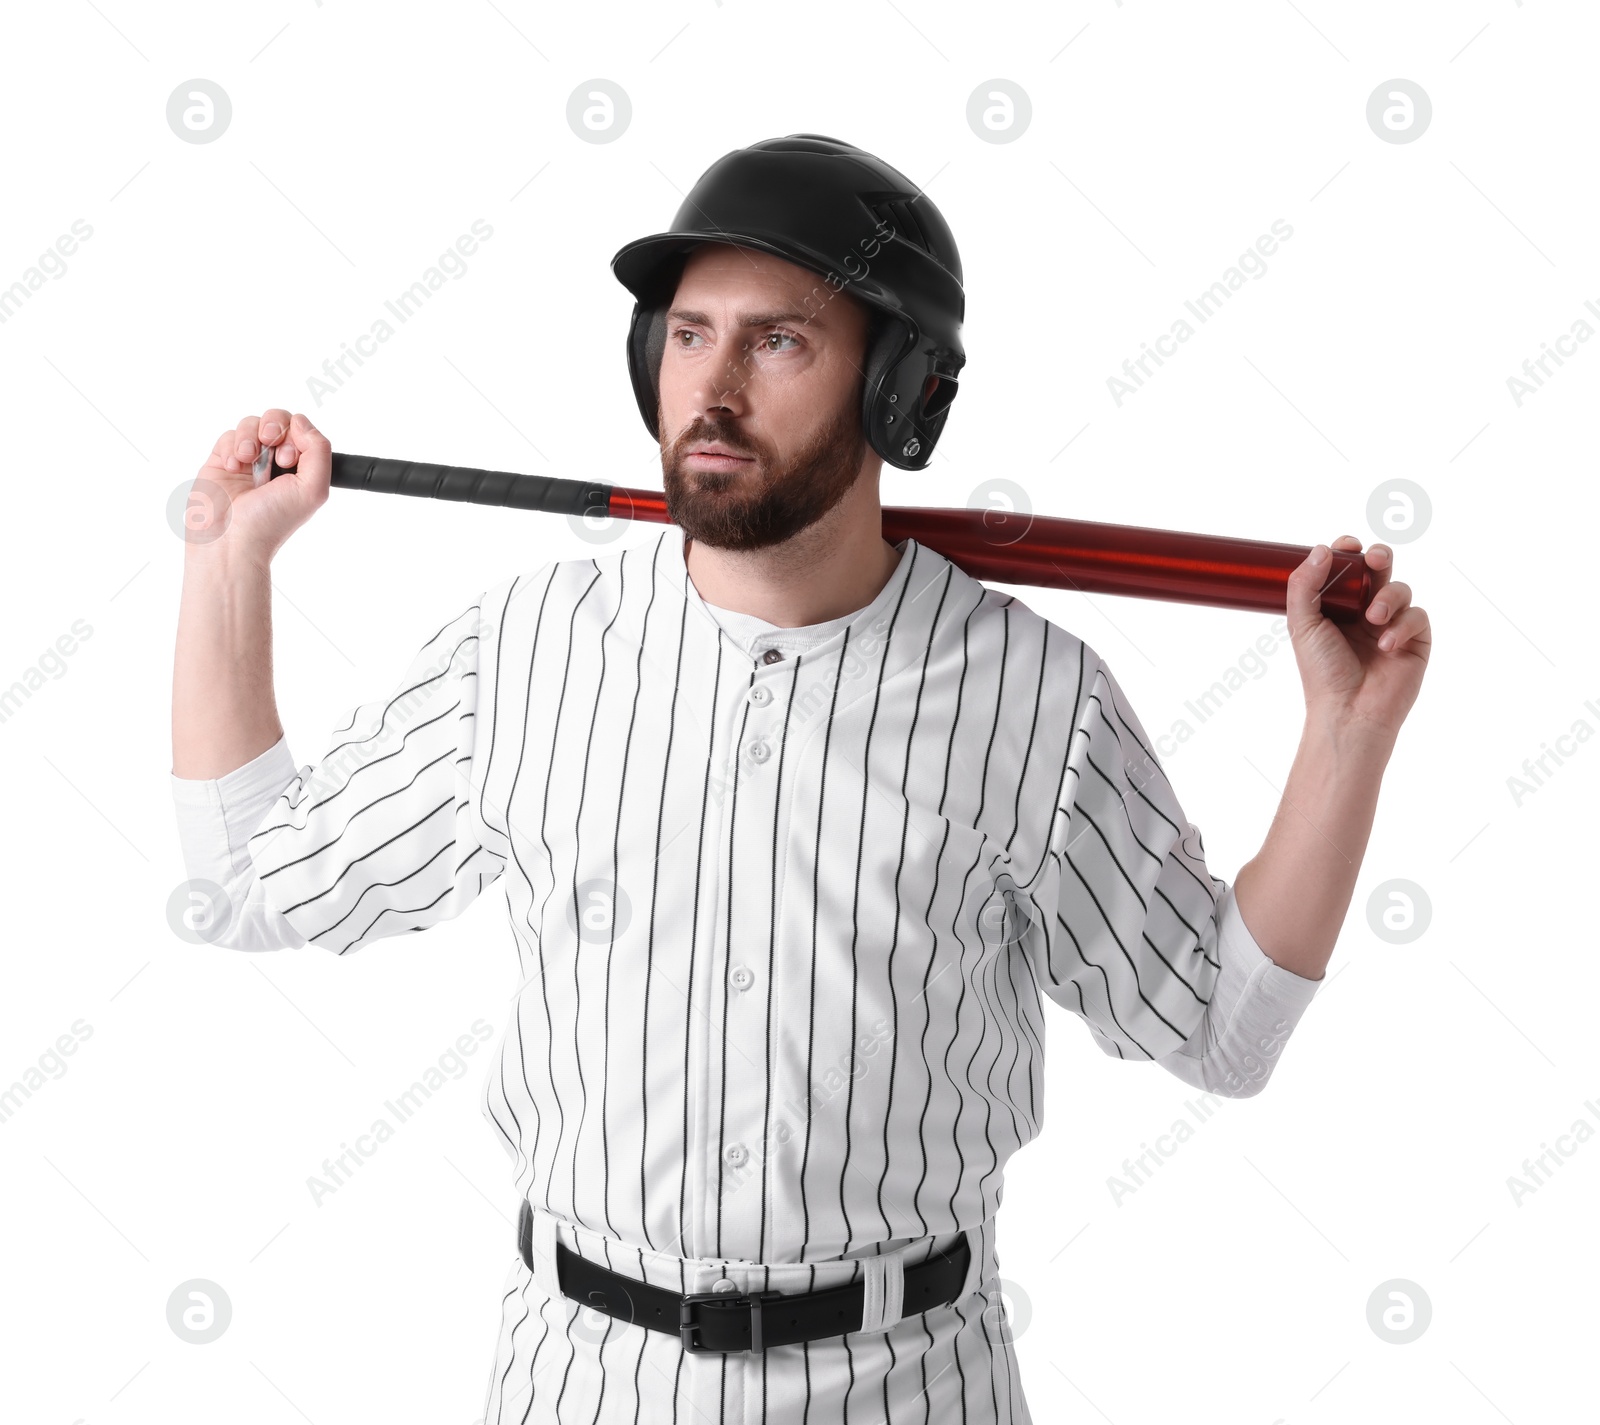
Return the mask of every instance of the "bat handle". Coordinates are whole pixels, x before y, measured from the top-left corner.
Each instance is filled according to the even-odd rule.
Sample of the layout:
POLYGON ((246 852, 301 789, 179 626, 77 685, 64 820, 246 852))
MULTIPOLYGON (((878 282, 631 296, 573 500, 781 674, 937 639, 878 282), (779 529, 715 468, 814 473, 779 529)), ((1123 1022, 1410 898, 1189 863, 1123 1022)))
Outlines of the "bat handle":
MULTIPOLYGON (((332 452, 330 486, 585 517, 605 516, 610 508, 611 486, 602 483, 332 452)), ((272 449, 263 447, 252 467, 258 481, 267 472, 272 479, 281 473, 272 463, 272 449)))
POLYGON ((334 486, 583 517, 605 515, 609 508, 611 486, 602 483, 365 456, 334 452, 330 482, 334 486))

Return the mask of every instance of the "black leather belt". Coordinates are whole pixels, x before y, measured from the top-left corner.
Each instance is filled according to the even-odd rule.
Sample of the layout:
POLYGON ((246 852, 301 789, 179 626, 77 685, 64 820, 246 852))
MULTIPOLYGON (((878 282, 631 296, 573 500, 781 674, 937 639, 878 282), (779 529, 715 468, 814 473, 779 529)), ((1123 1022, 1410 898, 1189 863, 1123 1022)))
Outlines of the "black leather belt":
MULTIPOLYGON (((811 1292, 783 1294, 775 1291, 679 1293, 609 1269, 570 1250, 559 1238, 556 1244, 557 1275, 562 1294, 620 1320, 678 1336, 686 1352, 694 1353, 753 1351, 856 1331, 862 1326, 865 1290, 863 1281, 811 1292)), ((971 1244, 964 1232, 949 1251, 934 1251, 923 1261, 905 1266, 902 1319, 953 1301, 967 1276, 971 1244)), ((518 1249, 530 1272, 536 1272, 532 1258, 533 1209, 525 1198, 519 1210, 518 1249)))

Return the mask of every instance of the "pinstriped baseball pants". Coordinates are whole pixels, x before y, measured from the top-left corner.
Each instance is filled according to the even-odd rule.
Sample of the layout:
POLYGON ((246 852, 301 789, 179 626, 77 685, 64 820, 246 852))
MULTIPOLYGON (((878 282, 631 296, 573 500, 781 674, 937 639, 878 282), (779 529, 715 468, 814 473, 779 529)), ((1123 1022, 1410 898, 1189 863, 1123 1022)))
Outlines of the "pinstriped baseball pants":
MULTIPOLYGON (((1008 1316, 999 1289, 993 1218, 969 1232, 972 1258, 958 1299, 880 1328, 770 1348, 762 1353, 688 1353, 672 1335, 609 1317, 543 1288, 517 1253, 506 1282, 498 1344, 485 1398, 484 1425, 832 1425, 1033 1425, 1020 1380, 1008 1316)), ((867 1257, 774 1266, 731 1259, 689 1259, 639 1248, 544 1214, 539 1210, 535 1227, 593 1262, 678 1292, 706 1292, 725 1279, 746 1290, 810 1291, 853 1282, 870 1274, 867 1257)), ((943 1233, 913 1240, 896 1248, 904 1266, 957 1243, 960 1233, 943 1233)))

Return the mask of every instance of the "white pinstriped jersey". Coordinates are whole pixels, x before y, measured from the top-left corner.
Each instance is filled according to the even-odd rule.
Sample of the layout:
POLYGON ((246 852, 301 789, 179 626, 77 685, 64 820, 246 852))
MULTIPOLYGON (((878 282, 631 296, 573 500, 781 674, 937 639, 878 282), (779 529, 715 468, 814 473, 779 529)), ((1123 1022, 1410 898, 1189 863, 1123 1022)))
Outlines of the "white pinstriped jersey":
MULTIPOLYGON (((522 985, 482 1105, 509 1148, 519 1191, 556 1217, 569 1248, 681 1291, 722 1279, 788 1291, 857 1279, 866 1258, 900 1250, 911 1263, 969 1230, 975 1256, 960 1300, 882 1329, 735 1357, 684 1355, 676 1340, 544 1298, 519 1259, 512 1266, 485 1416, 490 1422, 846 1419, 868 1422, 1029 1420, 1004 1313, 989 1303, 999 1267, 993 1231, 1008 1157, 1040 1132, 1046 999, 1080 1016, 1106 1054, 1158 1061, 1188 1082, 1229 1096, 1257 1092, 1271 1065, 1250 1055, 1266 1015, 1280 1044, 1319 985, 1276 966, 1252 942, 1108 665, 1084 642, 910 538, 885 588, 865 609, 817 629, 730 636, 688 579, 683 532, 671 524, 650 540, 591 559, 556 560, 494 586, 426 642, 389 697, 360 707, 318 764, 293 770, 283 743, 249 766, 283 790, 240 847, 206 863, 196 833, 184 843, 190 869, 225 862, 240 914, 227 942, 251 949, 310 941, 340 954, 456 916, 502 877, 522 985)), ((218 802, 215 783, 173 781, 180 803, 218 802)))

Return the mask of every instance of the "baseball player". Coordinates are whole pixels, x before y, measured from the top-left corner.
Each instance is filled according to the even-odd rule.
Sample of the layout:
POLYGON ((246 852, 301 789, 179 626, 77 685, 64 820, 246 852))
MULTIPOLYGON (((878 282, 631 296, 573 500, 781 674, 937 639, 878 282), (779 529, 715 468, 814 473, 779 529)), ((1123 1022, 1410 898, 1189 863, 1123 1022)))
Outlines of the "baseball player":
POLYGON ((1188 1084, 1233 1097, 1258 1093, 1320 981, 1352 894, 1388 756, 1421 683, 1430 634, 1380 543, 1364 554, 1380 588, 1365 625, 1344 629, 1319 614, 1323 545, 1289 578, 1287 616, 1306 699, 1306 729, 1272 830, 1232 884, 1218 878, 1112 668, 1085 642, 915 541, 881 537, 881 468, 925 469, 949 413, 962 365, 963 273, 951 231, 929 198, 887 163, 838 140, 802 133, 726 154, 702 176, 667 231, 626 245, 611 265, 636 300, 626 353, 641 416, 659 445, 670 525, 625 549, 538 564, 482 589, 427 639, 388 694, 354 710, 316 763, 295 766, 274 707, 270 677, 270 558, 328 496, 330 444, 304 416, 273 408, 222 434, 202 473, 232 499, 226 533, 188 545, 175 674, 173 788, 189 875, 216 887, 217 943, 251 951, 313 943, 339 955, 458 916, 490 883, 503 879, 520 983, 482 1104, 512 1158, 523 1209, 483 1411, 487 1422, 1030 1422, 998 1279, 997 1217, 1007 1160, 1040 1132, 1047 1000, 1079 1017, 1107 1055, 1158 1062, 1188 1084), (280 473, 257 483, 250 466, 265 450, 280 473))

